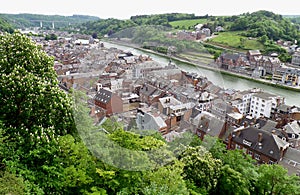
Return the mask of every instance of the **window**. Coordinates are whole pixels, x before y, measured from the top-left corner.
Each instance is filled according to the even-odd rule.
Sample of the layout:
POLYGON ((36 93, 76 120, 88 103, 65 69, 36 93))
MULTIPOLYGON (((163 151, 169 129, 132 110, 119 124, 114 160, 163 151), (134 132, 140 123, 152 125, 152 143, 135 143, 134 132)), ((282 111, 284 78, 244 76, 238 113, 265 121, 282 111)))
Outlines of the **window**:
POLYGON ((241 146, 237 144, 236 145, 236 149, 241 149, 241 146))
POLYGON ((295 134, 292 134, 292 138, 295 138, 295 134))
POLYGON ((255 154, 254 158, 257 160, 260 160, 260 155, 259 154, 255 154))
POLYGON ((251 157, 253 154, 254 153, 250 150, 249 149, 248 153, 251 157))
POLYGON ((271 160, 270 159, 268 164, 272 164, 271 165, 275 163, 275 162, 271 160))

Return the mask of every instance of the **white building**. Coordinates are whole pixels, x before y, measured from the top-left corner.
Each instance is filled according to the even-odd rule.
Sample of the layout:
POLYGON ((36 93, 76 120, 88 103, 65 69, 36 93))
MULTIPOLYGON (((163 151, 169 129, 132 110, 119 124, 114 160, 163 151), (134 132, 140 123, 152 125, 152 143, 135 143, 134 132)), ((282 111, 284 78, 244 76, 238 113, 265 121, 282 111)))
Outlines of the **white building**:
POLYGON ((253 89, 245 91, 240 92, 240 98, 239 98, 235 100, 231 101, 232 106, 238 108, 238 109, 243 115, 247 115, 250 111, 250 105, 253 94, 261 92, 261 89, 257 88, 253 88, 253 89))
POLYGON ((251 97, 250 110, 249 115, 250 115, 255 118, 265 117, 270 118, 273 110, 274 109, 281 104, 284 104, 284 98, 281 97, 274 94, 272 94, 264 92, 261 92, 253 94, 252 99, 251 97))
POLYGON ((118 92, 121 88, 122 90, 123 83, 123 79, 115 79, 117 80, 113 80, 109 81, 111 82, 111 91, 114 92, 118 92))
POLYGON ((136 64, 133 68, 132 73, 133 78, 143 78, 147 76, 150 72, 158 70, 162 70, 164 67, 160 64, 154 61, 145 61, 145 62, 138 64, 136 64))

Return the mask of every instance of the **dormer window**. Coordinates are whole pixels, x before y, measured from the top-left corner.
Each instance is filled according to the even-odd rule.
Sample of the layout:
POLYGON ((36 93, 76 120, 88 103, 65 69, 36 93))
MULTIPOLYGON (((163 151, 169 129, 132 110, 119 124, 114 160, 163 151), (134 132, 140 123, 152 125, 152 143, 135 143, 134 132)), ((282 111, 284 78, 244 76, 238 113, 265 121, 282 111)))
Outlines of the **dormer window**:
POLYGON ((295 138, 295 134, 293 132, 292 137, 293 138, 295 138))

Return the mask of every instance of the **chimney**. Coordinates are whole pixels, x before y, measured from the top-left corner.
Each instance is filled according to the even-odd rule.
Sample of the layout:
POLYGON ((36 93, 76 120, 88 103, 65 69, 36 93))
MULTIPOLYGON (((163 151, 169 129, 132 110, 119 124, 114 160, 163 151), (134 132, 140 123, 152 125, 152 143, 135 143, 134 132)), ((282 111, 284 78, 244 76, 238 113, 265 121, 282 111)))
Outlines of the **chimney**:
POLYGON ((262 133, 258 133, 258 142, 262 142, 262 133))
POLYGON ((97 92, 100 91, 101 87, 102 89, 102 84, 101 83, 97 83, 97 92))
POLYGON ((271 131, 272 133, 273 134, 275 135, 276 130, 273 130, 271 131))

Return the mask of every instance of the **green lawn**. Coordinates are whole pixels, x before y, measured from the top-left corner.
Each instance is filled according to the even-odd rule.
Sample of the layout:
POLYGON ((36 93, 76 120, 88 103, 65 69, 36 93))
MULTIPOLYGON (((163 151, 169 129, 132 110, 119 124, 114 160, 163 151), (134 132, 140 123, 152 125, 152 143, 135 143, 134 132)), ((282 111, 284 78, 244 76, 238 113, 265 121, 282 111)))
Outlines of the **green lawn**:
POLYGON ((264 49, 264 45, 259 42, 255 39, 250 39, 247 37, 242 36, 241 37, 240 32, 224 32, 220 33, 215 37, 210 40, 210 43, 215 43, 219 45, 224 45, 222 46, 228 47, 235 48, 239 50, 256 50, 254 49, 262 50, 264 49))
POLYGON ((193 27, 197 24, 203 24, 207 23, 207 19, 194 19, 190 20, 182 20, 170 22, 170 25, 174 28, 179 27, 179 29, 189 29, 189 27, 193 27))

